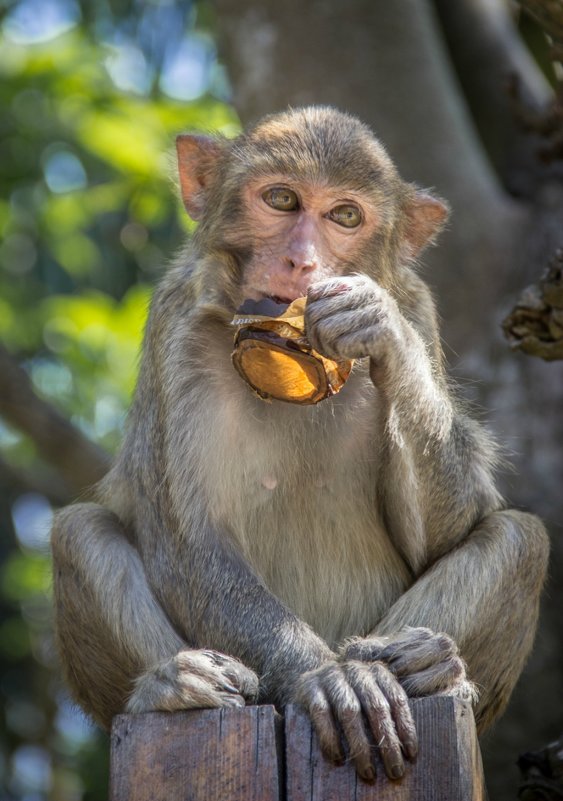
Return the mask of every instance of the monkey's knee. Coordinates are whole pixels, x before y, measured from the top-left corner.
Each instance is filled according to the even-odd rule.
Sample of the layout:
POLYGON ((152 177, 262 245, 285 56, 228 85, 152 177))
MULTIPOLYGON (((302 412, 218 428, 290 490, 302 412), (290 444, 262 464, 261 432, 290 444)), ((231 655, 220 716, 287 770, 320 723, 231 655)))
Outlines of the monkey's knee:
POLYGON ((514 573, 517 581, 534 593, 538 593, 543 585, 547 571, 550 547, 549 538, 545 527, 540 519, 534 515, 516 510, 509 509, 492 514, 485 522, 495 527, 500 526, 511 555, 514 573))
POLYGON ((63 509, 55 515, 51 535, 51 547, 53 559, 53 577, 55 606, 57 629, 84 625, 88 619, 96 618, 96 608, 95 604, 86 610, 85 598, 91 596, 92 590, 96 583, 96 577, 103 552, 103 539, 108 521, 108 511, 95 504, 77 504, 63 509))
POLYGON ((93 503, 83 503, 65 507, 55 515, 51 534, 51 547, 54 560, 58 561, 67 559, 74 560, 80 558, 80 554, 88 545, 92 545, 92 541, 110 531, 120 532, 120 524, 114 514, 100 505, 93 503))
POLYGON ((479 686, 480 698, 476 711, 476 721, 479 734, 486 730, 503 712, 533 646, 538 617, 540 596, 547 570, 549 551, 549 540, 543 523, 533 515, 515 510, 506 510, 491 514, 480 525, 490 543, 495 543, 496 579, 496 593, 491 597, 487 611, 483 613, 479 634, 473 642, 467 643, 465 656, 469 666, 469 675, 479 686))
POLYGON ((97 504, 71 505, 56 514, 51 535, 55 616, 55 637, 61 665, 67 683, 73 696, 83 709, 105 728, 109 727, 112 716, 120 711, 131 689, 133 678, 139 670, 139 661, 122 644, 118 635, 123 628, 120 607, 123 602, 121 595, 127 595, 127 563, 136 557, 128 555, 131 548, 117 519, 112 513, 97 504))

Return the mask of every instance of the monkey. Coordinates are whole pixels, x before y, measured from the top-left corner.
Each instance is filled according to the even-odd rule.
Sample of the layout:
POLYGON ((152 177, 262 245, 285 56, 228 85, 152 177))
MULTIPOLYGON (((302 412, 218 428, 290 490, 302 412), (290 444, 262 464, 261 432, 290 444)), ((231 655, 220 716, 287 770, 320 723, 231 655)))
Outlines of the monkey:
POLYGON ((91 503, 76 503, 56 513, 52 534, 56 637, 66 679, 77 702, 104 728, 116 713, 297 702, 309 713, 325 756, 337 764, 349 757, 363 780, 374 781, 373 740, 378 746, 387 776, 398 779, 417 752, 417 736, 407 699, 439 693, 473 702, 478 731, 486 729, 503 711, 533 643, 549 544, 542 522, 530 513, 508 509, 496 487, 497 447, 483 427, 467 415, 446 373, 434 298, 419 273, 420 255, 446 224, 448 205, 433 193, 405 181, 371 130, 357 118, 329 107, 312 106, 267 116, 233 139, 184 133, 177 138, 179 186, 186 211, 198 223, 194 233, 156 289, 148 318, 137 386, 121 450, 91 503), (304 295, 306 336, 316 350, 330 358, 357 360, 341 392, 311 407, 257 398, 231 365, 233 313, 245 299, 274 299, 289 303, 304 295))

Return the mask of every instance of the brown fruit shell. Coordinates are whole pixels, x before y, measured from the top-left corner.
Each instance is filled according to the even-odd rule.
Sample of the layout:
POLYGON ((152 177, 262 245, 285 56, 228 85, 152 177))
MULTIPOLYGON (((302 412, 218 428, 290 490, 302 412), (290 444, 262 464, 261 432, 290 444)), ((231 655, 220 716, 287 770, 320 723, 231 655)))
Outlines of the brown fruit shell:
POLYGON ((337 361, 326 358, 311 348, 304 335, 303 315, 306 299, 300 298, 292 303, 279 317, 273 318, 260 315, 236 315, 232 322, 239 327, 235 335, 232 359, 234 367, 259 397, 266 401, 272 399, 304 405, 315 404, 337 393, 348 378, 353 362, 348 360, 337 361))

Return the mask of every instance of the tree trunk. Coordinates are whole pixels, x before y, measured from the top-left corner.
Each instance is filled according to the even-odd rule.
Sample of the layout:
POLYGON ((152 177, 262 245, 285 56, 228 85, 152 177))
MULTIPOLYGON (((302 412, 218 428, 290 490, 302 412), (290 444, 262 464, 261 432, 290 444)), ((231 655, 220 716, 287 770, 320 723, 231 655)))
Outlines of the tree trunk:
MULTIPOLYGON (((474 131, 467 110, 449 66, 444 45, 437 33, 436 20, 431 7, 419 0, 390 3, 358 0, 348 3, 263 0, 259 3, 218 0, 220 32, 224 34, 225 55, 232 72, 235 102, 245 122, 283 106, 313 103, 329 104, 348 110, 365 120, 382 140, 405 178, 436 189, 446 195, 453 208, 453 220, 440 249, 431 254, 432 281, 440 285, 442 297, 447 296, 451 316, 456 316, 473 304, 480 312, 482 305, 455 291, 460 279, 471 296, 480 283, 465 280, 465 272, 473 273, 475 261, 499 262, 494 255, 511 246, 515 229, 525 224, 525 213, 500 191, 474 131), (498 221, 492 231, 490 220, 498 221), (456 267, 452 269, 453 253, 456 267)), ((498 273, 491 273, 500 284, 498 273)))
MULTIPOLYGON (((244 123, 289 105, 331 104, 355 114, 371 125, 397 163, 404 178, 432 187, 450 201, 453 211, 450 227, 437 248, 426 256, 424 274, 435 289, 443 321, 446 354, 470 401, 478 401, 517 470, 503 479, 503 489, 512 502, 540 513, 557 535, 555 524, 563 520, 563 449, 563 376, 560 368, 511 351, 501 336, 500 324, 522 288, 538 278, 543 262, 562 237, 552 207, 563 208, 560 190, 553 185, 538 193, 535 207, 509 197, 489 161, 457 79, 433 5, 423 0, 404 0, 392 3, 381 0, 313 0, 305 4, 296 0, 215 0, 222 55, 230 71, 235 103, 244 123)), ((551 582, 535 651, 506 716, 485 743, 485 758, 491 795, 498 801, 515 798, 518 778, 514 762, 518 754, 551 740, 560 730, 560 695, 563 651, 559 617, 563 602, 561 537, 555 539, 551 582)), ((494 6, 497 22, 487 41, 487 57, 491 64, 496 29, 501 64, 519 65, 528 96, 540 103, 546 88, 526 57, 507 15, 497 1, 494 6)), ((477 54, 484 4, 465 0, 463 8, 478 7, 480 23, 463 31, 469 42, 465 51, 477 54)), ((506 106, 500 110, 505 141, 513 135, 506 106)), ((488 95, 481 115, 492 115, 495 106, 488 95)))

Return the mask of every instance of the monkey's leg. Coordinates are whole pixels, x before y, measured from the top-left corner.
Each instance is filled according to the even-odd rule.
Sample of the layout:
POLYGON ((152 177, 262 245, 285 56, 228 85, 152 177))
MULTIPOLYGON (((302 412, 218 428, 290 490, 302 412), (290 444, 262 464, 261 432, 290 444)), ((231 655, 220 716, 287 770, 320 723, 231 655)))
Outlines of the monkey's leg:
MULTIPOLYGON (((396 659, 399 672, 404 674, 409 662, 415 672, 402 682, 410 694, 417 695, 444 691, 444 672, 456 657, 448 638, 430 637, 427 629, 448 634, 454 639, 467 666, 467 675, 477 686, 479 701, 476 708, 476 718, 479 730, 484 730, 504 709, 532 646, 537 622, 540 593, 546 573, 549 546, 544 527, 537 517, 511 510, 494 512, 485 517, 460 545, 435 563, 415 583, 391 608, 365 642, 362 654, 362 640, 350 642, 343 650, 344 657, 370 660, 369 645, 372 635, 375 641, 372 660, 386 655, 379 637, 389 636, 391 643, 388 653, 396 659), (400 636, 395 637, 405 626, 426 627, 400 636)), ((393 669, 393 657, 388 665, 393 669)))
POLYGON ((56 516, 52 534, 54 589, 56 612, 56 635, 66 677, 76 699, 102 726, 108 727, 114 715, 124 710, 127 702, 130 711, 206 707, 245 703, 240 694, 251 696, 257 692, 257 680, 253 673, 235 660, 212 651, 189 650, 187 645, 177 634, 150 590, 139 554, 129 542, 119 521, 111 512, 96 504, 81 504, 65 508, 56 516))

